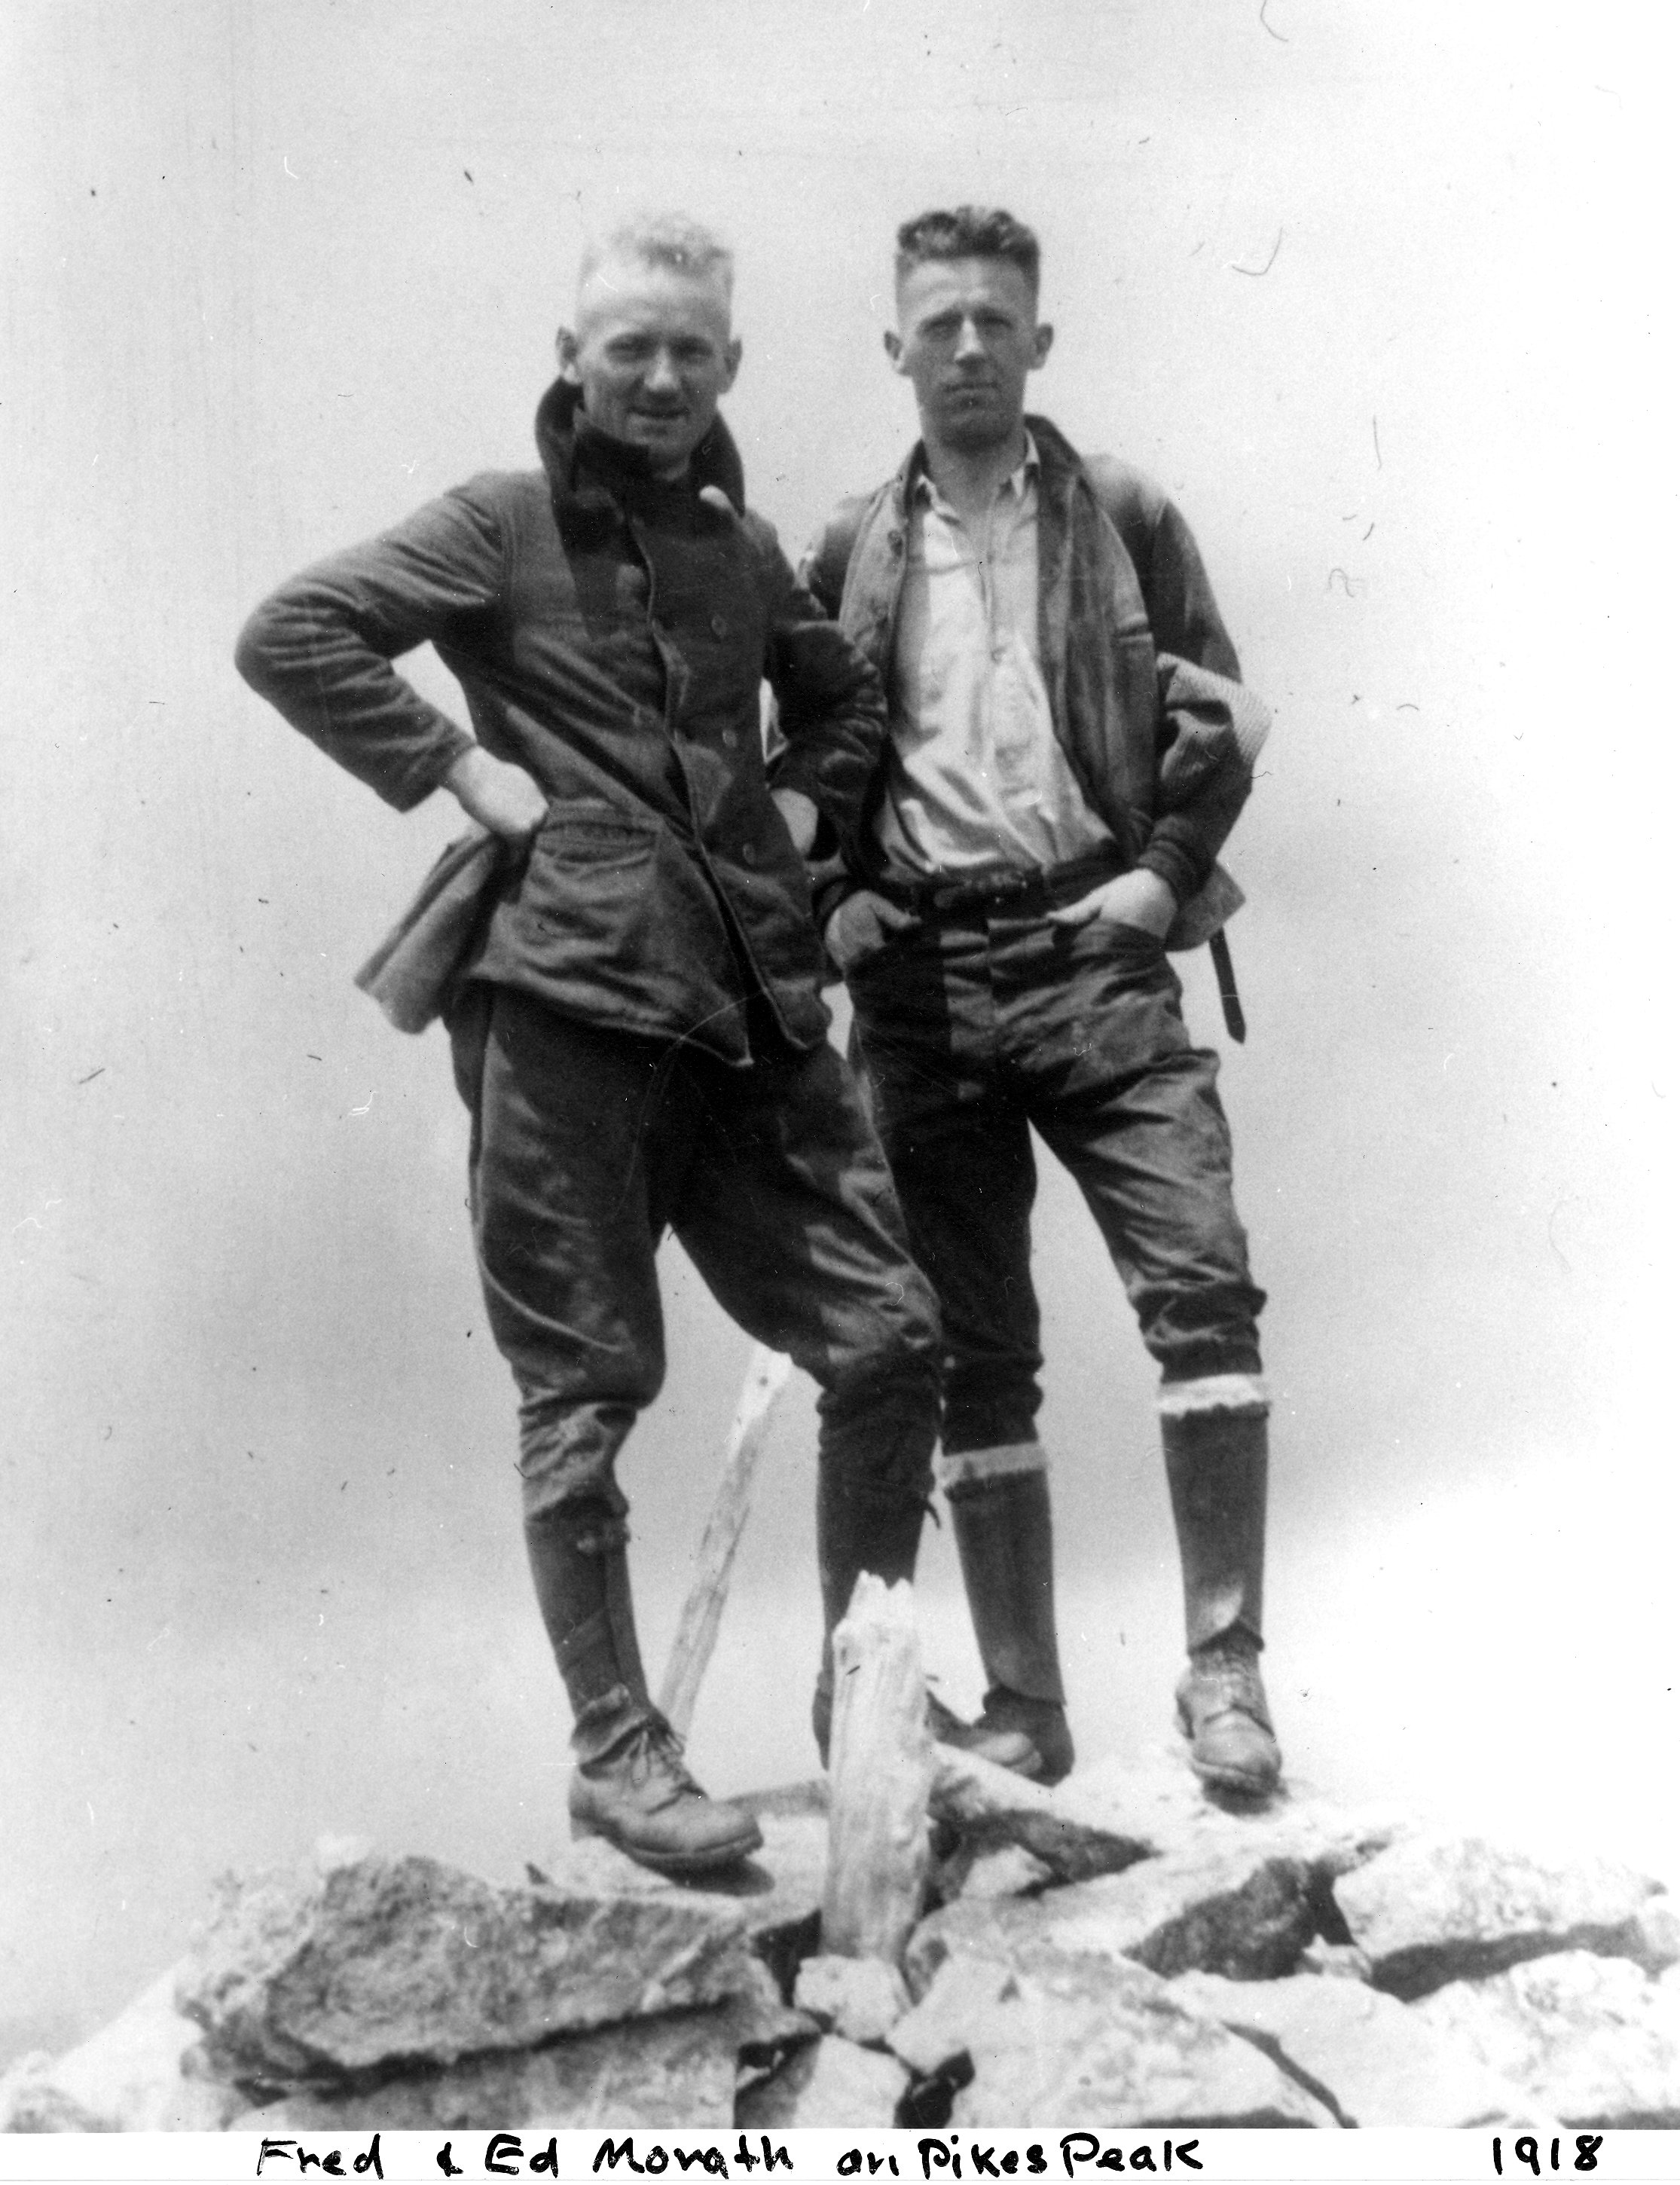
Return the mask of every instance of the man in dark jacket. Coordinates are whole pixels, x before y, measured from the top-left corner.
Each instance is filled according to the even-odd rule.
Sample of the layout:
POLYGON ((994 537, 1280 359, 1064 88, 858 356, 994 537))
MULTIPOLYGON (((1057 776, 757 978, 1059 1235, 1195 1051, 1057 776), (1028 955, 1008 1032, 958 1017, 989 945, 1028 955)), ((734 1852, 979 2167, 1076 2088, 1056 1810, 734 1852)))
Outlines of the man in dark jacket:
POLYGON ((617 1452, 664 1372, 655 1246, 669 1227, 726 1310, 756 1338, 788 1353, 820 1383, 819 1541, 830 1627, 864 1568, 892 1580, 912 1573, 937 1420, 937 1322, 928 1287, 908 1259, 889 1177, 846 1066, 829 1046, 803 854, 857 851, 861 807, 885 732, 879 679, 796 584, 767 523, 745 510, 740 463, 717 406, 736 372, 728 252, 689 221, 637 222, 585 258, 575 329, 561 336, 561 375, 538 412, 540 472, 480 475, 376 539, 305 571, 255 612, 239 643, 241 672, 302 732, 401 810, 443 785, 505 845, 491 902, 448 1010, 457 1081, 472 1113, 471 1204, 490 1324, 519 1387, 524 1526, 539 1604, 576 1715, 571 1814, 649 1865, 684 1874, 734 1861, 760 1840, 750 1816, 703 1797, 648 1695, 632 1619, 617 1452), (428 639, 462 685, 475 735, 427 704, 390 662, 428 639), (759 726, 761 678, 775 690, 784 746, 769 780, 759 726))
POLYGON ((1040 1325, 1029 1263, 1035 1128, 1081 1185, 1163 1375, 1158 1409, 1182 1566, 1190 1656, 1177 1706, 1196 1769, 1214 1786, 1253 1797, 1275 1785, 1280 1762, 1259 1675, 1267 1411, 1246 1240, 1231 1199, 1230 1142, 1210 1054, 1191 1047, 1166 950, 1214 936, 1240 896, 1214 861, 1247 796, 1266 715, 1235 680, 1238 665, 1184 520, 1146 478, 1107 457, 1083 461, 1047 420, 1024 415, 1024 384, 1052 338, 1037 316, 1037 242, 1008 214, 967 207, 926 215, 900 230, 892 363, 913 385, 923 438, 893 480, 839 511, 812 555, 807 580, 885 679, 891 734, 825 930, 855 1003, 855 1040, 917 1256, 939 1294, 946 1351, 940 1462, 989 1690, 983 1724, 1029 1734, 1052 1780, 1073 1764, 1055 1632, 1046 1456, 1036 1435, 1040 1325))

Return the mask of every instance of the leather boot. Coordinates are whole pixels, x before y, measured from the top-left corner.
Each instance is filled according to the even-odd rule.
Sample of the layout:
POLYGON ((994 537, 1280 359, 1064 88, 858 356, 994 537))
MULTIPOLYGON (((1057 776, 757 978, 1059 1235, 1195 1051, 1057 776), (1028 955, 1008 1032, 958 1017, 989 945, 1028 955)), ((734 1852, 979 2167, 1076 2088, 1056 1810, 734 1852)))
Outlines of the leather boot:
POLYGON ((1016 1732, 1028 1736, 1037 1755, 1036 1779, 1049 1785, 1064 1779, 1074 1765, 1074 1748, 1067 1722, 1055 1623, 1052 1514, 1047 1478, 1041 1467, 952 1481, 946 1489, 974 1634, 989 1685, 979 1727, 988 1732, 1016 1732))
POLYGON ((1267 1479, 1266 1405, 1257 1388, 1236 1391, 1219 1408, 1202 1407, 1187 1393, 1177 1398, 1170 1383, 1162 1397, 1162 1433, 1183 1578, 1189 1666, 1175 1693, 1179 1724, 1190 1742, 1192 1768, 1209 1786, 1247 1798, 1267 1797, 1277 1785, 1281 1763, 1259 1673, 1267 1479))
MULTIPOLYGON (((824 1613, 824 1645, 811 1711, 812 1727, 823 1768, 828 1767, 834 1692, 832 1634, 846 1612, 858 1576, 867 1569, 890 1584, 913 1579, 925 1506, 916 1497, 888 1492, 870 1493, 834 1466, 819 1461, 817 1524, 819 1573, 824 1613)), ((1030 1739, 1011 1730, 995 1732, 967 1724, 929 1693, 929 1727, 935 1741, 956 1746, 1017 1772, 1031 1774, 1038 1760, 1030 1739)))
POLYGON ((634 1629, 622 1521, 603 1506, 566 1505, 525 1522, 526 1542, 540 1609, 573 1710, 576 1764, 567 1797, 572 1835, 600 1834, 639 1864, 674 1876, 701 1874, 734 1864, 762 1843, 757 1824, 740 1808, 708 1799, 684 1766, 682 1741, 649 1698, 634 1629))

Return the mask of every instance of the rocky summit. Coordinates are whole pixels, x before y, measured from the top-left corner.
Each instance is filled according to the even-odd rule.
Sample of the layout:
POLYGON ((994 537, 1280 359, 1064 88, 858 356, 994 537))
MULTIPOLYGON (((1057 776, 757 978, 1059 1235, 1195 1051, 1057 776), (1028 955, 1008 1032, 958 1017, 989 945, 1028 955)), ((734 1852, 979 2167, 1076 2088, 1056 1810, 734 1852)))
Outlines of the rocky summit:
POLYGON ((1337 1805, 1295 1788, 1251 1811, 1212 1804, 1178 1757, 1084 1771, 1048 1791, 940 1748, 931 1798, 928 1901, 897 1964, 825 1953, 820 1920, 829 1848, 823 1785, 799 1786, 756 1800, 765 1844, 752 1863, 701 1888, 653 1876, 599 1841, 572 1843, 549 1869, 500 1884, 425 1859, 327 1841, 306 1870, 227 1878, 186 1954, 110 2026, 64 2056, 27 2055, 0 2078, 0 2128, 9 2132, 846 2126, 1454 2126, 1680 2128, 1680 1918, 1660 1880, 1618 1864, 1337 1805))

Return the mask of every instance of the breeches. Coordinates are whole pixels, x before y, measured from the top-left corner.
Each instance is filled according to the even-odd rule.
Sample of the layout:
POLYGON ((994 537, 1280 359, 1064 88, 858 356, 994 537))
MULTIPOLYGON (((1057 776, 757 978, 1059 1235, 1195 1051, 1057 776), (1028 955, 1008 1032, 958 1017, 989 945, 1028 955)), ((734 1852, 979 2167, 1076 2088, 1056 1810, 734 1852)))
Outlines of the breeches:
POLYGON ((490 1329, 519 1387, 524 1511, 533 1517, 563 1503, 593 1503, 622 1528, 627 1506, 614 1478, 614 1461, 638 1411, 658 1393, 666 1366, 655 1250, 671 1229, 719 1304, 754 1338, 788 1354, 819 1383, 820 1456, 875 1494, 919 1501, 928 1494, 938 1406, 938 1322, 929 1288, 911 1259, 887 1170, 850 1072, 828 1046, 800 1053, 773 1035, 750 1068, 733 1068, 689 1047, 572 1021, 513 988, 471 987, 449 1023, 458 1084, 472 1115, 470 1200, 490 1329))
POLYGON ((1038 913, 991 908, 927 917, 852 971, 853 1053, 865 1077, 917 1258, 938 1293, 945 1341, 943 1441, 946 1453, 1031 1442, 1040 1400, 1040 1316, 1030 1275, 1030 1215, 1036 1184, 1031 1129, 1072 1172, 1099 1227, 1150 1350, 1168 1383, 1261 1370, 1257 1321, 1265 1297, 1249 1277, 1246 1236, 1233 1204, 1230 1134, 1216 1089, 1217 1058, 1191 1045, 1180 1009, 1180 985, 1159 942, 1119 925, 1058 929, 1038 913))

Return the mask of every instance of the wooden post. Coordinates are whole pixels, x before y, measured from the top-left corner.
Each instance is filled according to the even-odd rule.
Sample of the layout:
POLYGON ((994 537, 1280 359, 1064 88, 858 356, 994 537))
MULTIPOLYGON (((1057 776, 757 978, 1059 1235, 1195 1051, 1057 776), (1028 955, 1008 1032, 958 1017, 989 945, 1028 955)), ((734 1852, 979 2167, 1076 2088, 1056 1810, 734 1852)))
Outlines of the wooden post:
POLYGON ((719 1484, 698 1554, 696 1573, 687 1597, 656 1702, 679 1735, 686 1735, 692 1719, 700 1685, 713 1650, 736 1551, 750 1508, 754 1478, 775 1404, 788 1383, 792 1366, 789 1357, 757 1344, 754 1349, 726 1446, 719 1484))
POLYGON ((829 1859, 822 1920, 822 1949, 829 1955, 877 1958, 896 1966, 921 1911, 929 1855, 926 1816, 935 1763, 910 1584, 888 1585, 867 1572, 857 1581, 848 1612, 834 1634, 835 1690, 831 1735, 829 1859))

